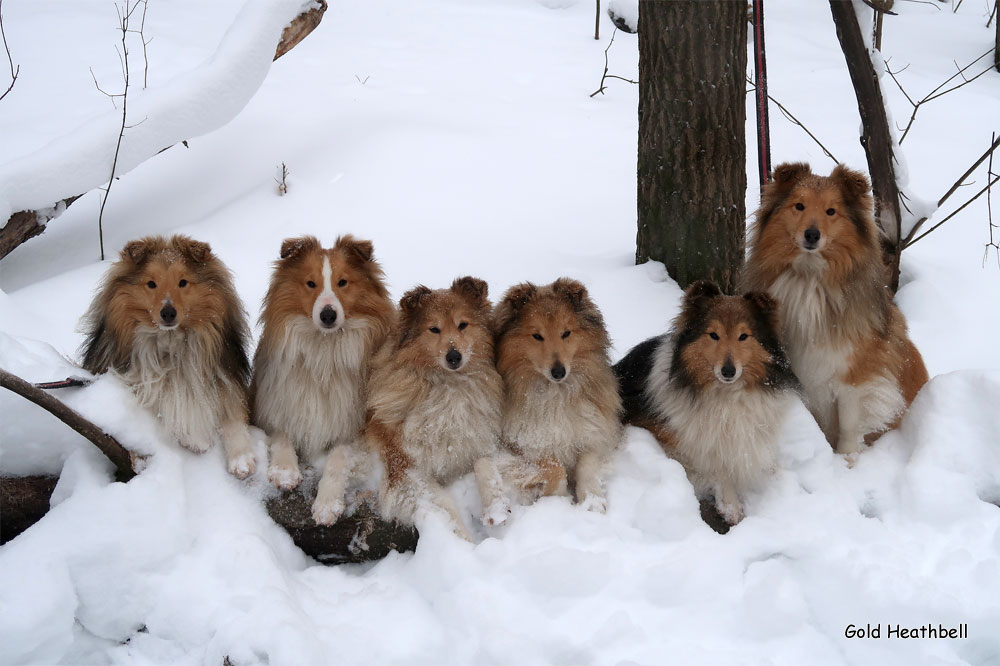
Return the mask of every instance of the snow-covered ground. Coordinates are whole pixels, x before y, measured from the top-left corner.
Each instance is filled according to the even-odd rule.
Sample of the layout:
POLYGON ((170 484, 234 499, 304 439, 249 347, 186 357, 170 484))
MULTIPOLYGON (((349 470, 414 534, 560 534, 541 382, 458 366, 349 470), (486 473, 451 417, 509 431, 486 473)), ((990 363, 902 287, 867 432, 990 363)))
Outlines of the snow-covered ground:
MULTIPOLYGON (((418 550, 364 566, 324 567, 304 556, 264 513, 262 475, 245 484, 225 474, 221 450, 198 457, 163 441, 155 423, 113 378, 65 395, 66 400, 136 449, 155 452, 148 469, 127 485, 112 483, 108 465, 85 441, 16 396, 0 392, 0 468, 6 475, 63 471, 49 516, 0 550, 0 662, 65 663, 282 663, 987 663, 1000 661, 1000 316, 1000 268, 982 255, 988 234, 985 197, 904 254, 900 303, 933 377, 898 431, 887 435, 850 470, 832 452, 803 407, 791 415, 782 443, 782 466, 768 490, 750 500, 746 520, 723 537, 702 524, 690 484, 645 431, 631 429, 610 475, 608 515, 595 515, 554 497, 515 511, 507 527, 479 531, 480 544, 461 543, 440 525, 424 525, 418 550), (886 638, 887 624, 954 626, 968 624, 967 640, 886 638), (846 639, 849 625, 882 624, 882 639, 846 639)), ((238 290, 254 317, 282 237, 311 232, 328 242, 344 231, 372 238, 396 297, 417 282, 440 287, 461 273, 485 277, 495 298, 512 283, 569 275, 584 280, 606 316, 618 355, 668 325, 681 292, 658 265, 634 266, 636 87, 618 80, 594 99, 612 24, 604 17, 600 42, 593 41, 593 2, 581 0, 334 0, 319 29, 271 68, 256 95, 230 124, 141 164, 116 182, 104 216, 105 244, 112 257, 131 238, 150 233, 188 233, 209 242, 236 273, 238 290), (281 161, 290 169, 289 194, 279 198, 273 178, 281 161)), ((1 174, 22 160, 50 165, 53 180, 75 159, 60 136, 89 132, 115 111, 93 85, 88 68, 115 87, 115 15, 111 1, 11 2, 4 4, 5 30, 21 77, 0 106, 1 174)), ((97 261, 98 193, 90 193, 0 264, 0 365, 33 381, 65 377, 82 337, 74 329, 107 265, 97 261)), ((864 169, 856 104, 825 1, 768 0, 769 91, 811 129, 840 160, 864 169)), ((910 190, 919 199, 936 200, 986 147, 1000 117, 1000 75, 994 72, 922 108, 903 146, 910 190)), ((956 14, 949 3, 899 3, 885 23, 884 50, 911 96, 921 96, 992 45, 986 0, 966 0, 956 14)), ((280 13, 235 1, 151 3, 147 21, 150 96, 194 80, 221 49, 233 20, 280 13)), ((775 161, 805 159, 822 171, 833 164, 807 136, 773 109, 771 133, 775 161)), ((619 33, 610 52, 612 73, 637 78, 636 37, 619 33)), ((895 119, 904 123, 911 108, 890 80, 883 81, 895 119)), ((463 480, 456 489, 472 511, 474 486, 463 480)))

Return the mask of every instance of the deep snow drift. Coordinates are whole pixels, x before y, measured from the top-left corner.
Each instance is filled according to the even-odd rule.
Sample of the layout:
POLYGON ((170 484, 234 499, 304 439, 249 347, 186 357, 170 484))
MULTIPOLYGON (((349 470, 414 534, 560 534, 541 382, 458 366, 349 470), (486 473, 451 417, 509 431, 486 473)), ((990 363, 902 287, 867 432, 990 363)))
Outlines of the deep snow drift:
MULTIPOLYGON (((9 393, 0 393, 0 468, 6 475, 63 471, 48 517, 0 550, 0 662, 235 663, 721 663, 986 663, 1000 661, 1000 346, 1000 269, 981 258, 988 236, 984 198, 904 254, 900 303, 933 377, 898 431, 886 436, 851 469, 832 452, 803 406, 791 413, 782 441, 781 468, 767 490, 749 501, 746 520, 722 537, 702 523, 690 484, 645 431, 632 429, 609 474, 609 513, 599 516, 554 497, 515 511, 506 527, 478 530, 479 544, 461 543, 439 524, 423 525, 418 550, 364 566, 324 567, 304 556, 263 511, 264 473, 245 483, 226 474, 221 449, 197 456, 166 442, 154 421, 113 377, 59 396, 136 449, 154 453, 148 469, 128 484, 112 483, 108 462, 54 419, 9 393), (848 624, 967 625, 967 640, 846 639, 848 624)), ((634 267, 636 87, 617 80, 593 100, 612 27, 605 16, 599 43, 593 40, 593 3, 580 0, 394 1, 336 0, 316 32, 275 65, 245 109, 227 126, 142 164, 116 184, 105 215, 105 241, 112 254, 141 234, 184 232, 207 240, 236 273, 237 289, 254 317, 282 237, 312 232, 328 243, 346 231, 373 239, 396 298, 418 281, 438 288, 464 273, 488 279, 494 299, 513 283, 569 275, 583 280, 604 312, 619 357, 635 343, 664 329, 676 312, 680 291, 657 264, 634 267), (287 197, 275 194, 275 167, 284 160, 291 172, 287 197)), ((96 2, 5 5, 5 28, 22 78, 0 106, 1 170, 107 109, 86 68, 93 63, 114 73, 113 7, 96 2), (60 37, 58 48, 34 37, 41 24, 60 37), (66 91, 56 104, 45 91, 66 91)), ((0 264, 0 365, 34 382, 79 373, 70 362, 82 337, 74 330, 106 265, 96 261, 97 194, 90 193, 0 264)), ((767 4, 770 90, 843 161, 864 168, 856 106, 826 3, 774 0, 767 4)), ((934 201, 985 148, 1000 110, 1000 75, 994 72, 922 109, 904 148, 913 195, 934 201)), ((897 3, 898 17, 887 17, 883 47, 907 87, 921 96, 992 44, 982 0, 967 0, 957 12, 920 3, 897 3)), ((240 3, 150 4, 150 94, 194 69, 217 48, 240 3)), ((833 165, 804 133, 772 110, 774 160, 810 160, 818 171, 833 165)), ((636 37, 619 33, 610 52, 612 73, 637 77, 636 37)), ((455 489, 471 517, 476 507, 474 484, 466 478, 455 489)), ((897 119, 910 116, 899 90, 885 86, 897 119)), ((752 185, 756 157, 747 161, 752 185)))

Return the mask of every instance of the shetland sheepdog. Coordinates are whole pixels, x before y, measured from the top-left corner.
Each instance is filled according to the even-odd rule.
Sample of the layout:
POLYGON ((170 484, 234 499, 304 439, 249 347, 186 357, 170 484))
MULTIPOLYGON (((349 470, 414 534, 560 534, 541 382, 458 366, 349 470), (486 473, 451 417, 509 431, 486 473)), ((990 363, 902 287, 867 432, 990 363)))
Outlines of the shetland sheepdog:
POLYGON ((474 470, 483 506, 483 522, 496 524, 505 521, 509 507, 497 464, 503 391, 503 383, 495 367, 493 330, 487 283, 471 276, 456 279, 449 289, 432 290, 421 285, 405 293, 399 303, 400 317, 378 359, 370 379, 365 434, 369 445, 379 452, 385 468, 379 497, 383 516, 411 524, 429 511, 444 516, 458 535, 469 538, 454 500, 444 486, 474 470))
POLYGON ((640 343, 613 367, 621 386, 626 423, 649 429, 669 455, 683 464, 698 496, 714 495, 716 507, 730 525, 742 520, 745 494, 758 488, 776 464, 778 438, 785 415, 796 399, 798 385, 778 338, 777 304, 766 294, 757 292, 740 297, 722 295, 717 285, 702 280, 691 285, 685 293, 682 310, 669 333, 640 343))
MULTIPOLYGON (((504 443, 529 460, 552 469, 558 464, 574 485, 577 501, 594 510, 603 511, 606 506, 602 473, 609 457, 622 440, 621 405, 617 383, 608 358, 609 340, 602 315, 581 283, 562 277, 550 285, 541 287, 526 282, 510 288, 496 308, 497 346, 497 367, 505 383, 502 435, 504 443)), ((546 494, 566 494, 564 485, 546 489, 546 494)))
POLYGON ((884 432, 897 426, 903 413, 929 377, 920 353, 908 338, 905 319, 892 300, 882 259, 879 231, 874 219, 870 184, 864 175, 838 164, 828 178, 814 174, 805 163, 785 164, 776 167, 773 181, 764 187, 751 238, 751 249, 743 279, 745 288, 769 292, 781 305, 782 336, 794 371, 804 387, 807 404, 831 445, 852 460, 866 442, 870 444, 884 432))
POLYGON ((312 236, 284 240, 259 317, 264 329, 256 353, 252 386, 252 422, 269 434, 269 481, 281 490, 296 488, 302 479, 297 453, 311 460, 330 450, 311 512, 317 524, 329 525, 336 521, 344 511, 347 486, 355 468, 363 462, 360 435, 365 413, 366 384, 373 355, 383 343, 395 316, 379 264, 373 259, 373 243, 346 235, 337 239, 332 249, 326 249, 312 236))
POLYGON ((241 479, 255 472, 256 461, 247 427, 247 387, 250 371, 246 348, 249 333, 245 312, 233 286, 231 274, 207 244, 179 234, 168 239, 157 236, 129 242, 109 270, 81 325, 87 336, 82 349, 83 367, 94 374, 114 370, 132 389, 141 405, 156 414, 175 441, 194 452, 204 452, 221 438, 227 455, 229 471, 241 479))

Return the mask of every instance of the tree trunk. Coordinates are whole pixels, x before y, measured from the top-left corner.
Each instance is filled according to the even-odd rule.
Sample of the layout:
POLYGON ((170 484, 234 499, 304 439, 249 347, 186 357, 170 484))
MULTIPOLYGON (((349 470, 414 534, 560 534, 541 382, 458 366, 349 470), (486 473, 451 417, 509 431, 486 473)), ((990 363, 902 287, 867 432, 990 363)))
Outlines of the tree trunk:
POLYGON ((889 284, 894 293, 898 287, 901 232, 900 197, 894 170, 893 139, 888 123, 880 84, 862 36, 852 0, 830 0, 830 6, 837 33, 846 61, 856 95, 862 125, 861 142, 865 149, 875 202, 875 216, 885 235, 883 242, 883 259, 889 271, 889 284))
POLYGON ((733 0, 644 0, 640 1, 639 44, 638 227, 636 261, 660 260, 682 288, 699 279, 714 279, 729 294, 735 289, 737 273, 744 260, 746 171, 745 112, 745 76, 747 60, 747 3, 733 0))
POLYGON ((998 72, 1000 72, 1000 0, 996 0, 994 10, 995 32, 995 49, 994 53, 995 61, 995 66, 998 72))

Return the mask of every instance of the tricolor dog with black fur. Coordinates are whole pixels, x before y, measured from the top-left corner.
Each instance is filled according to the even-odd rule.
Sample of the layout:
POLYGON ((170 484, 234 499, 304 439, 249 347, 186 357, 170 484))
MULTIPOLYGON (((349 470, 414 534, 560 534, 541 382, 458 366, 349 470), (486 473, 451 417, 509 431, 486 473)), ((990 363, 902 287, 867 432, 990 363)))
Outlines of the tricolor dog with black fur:
POLYGON ((743 519, 745 495, 759 488, 767 474, 776 467, 779 435, 784 418, 797 398, 798 383, 791 370, 777 334, 779 327, 777 305, 767 294, 756 292, 740 297, 723 295, 714 283, 702 281, 693 283, 685 293, 681 313, 674 322, 670 333, 641 342, 613 367, 621 386, 626 423, 649 429, 667 453, 684 466, 698 496, 713 494, 717 509, 731 525, 743 519))
POLYGON ((203 452, 221 439, 226 451, 229 471, 241 479, 253 473, 257 467, 247 427, 247 387, 250 371, 246 348, 249 335, 245 312, 233 286, 232 275, 207 244, 177 234, 169 239, 156 235, 129 242, 109 270, 81 325, 88 335, 82 349, 83 367, 92 373, 116 372, 132 389, 140 404, 157 416, 175 441, 194 452, 203 452))

